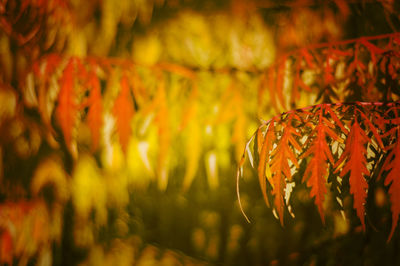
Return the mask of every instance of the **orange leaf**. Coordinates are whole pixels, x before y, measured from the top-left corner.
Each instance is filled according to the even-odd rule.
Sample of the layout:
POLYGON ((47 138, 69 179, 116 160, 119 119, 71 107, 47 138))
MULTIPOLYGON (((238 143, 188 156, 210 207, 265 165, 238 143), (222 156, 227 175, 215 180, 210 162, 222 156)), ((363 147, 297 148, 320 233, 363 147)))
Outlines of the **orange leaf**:
POLYGON ((116 118, 116 125, 117 131, 119 135, 120 142, 123 152, 126 153, 130 135, 131 135, 131 126, 130 122, 135 112, 133 102, 129 88, 128 80, 126 76, 122 76, 120 83, 120 91, 118 96, 114 103, 113 112, 116 118))
POLYGON ((354 200, 353 206, 362 224, 363 229, 365 232, 365 223, 364 218, 365 208, 364 206, 366 201, 368 184, 365 179, 365 176, 369 176, 369 172, 366 166, 366 155, 367 157, 366 145, 369 140, 365 133, 356 120, 355 120, 350 131, 350 135, 347 137, 344 151, 334 167, 338 167, 345 160, 347 161, 341 171, 340 176, 342 177, 350 172, 349 182, 350 184, 350 193, 353 194, 354 200))
POLYGON ((317 205, 320 216, 323 223, 325 222, 323 211, 323 205, 326 192, 327 194, 326 184, 325 186, 328 166, 327 163, 327 158, 333 164, 333 158, 331 152, 327 143, 326 142, 326 136, 325 131, 327 128, 321 123, 315 127, 316 137, 313 143, 307 152, 303 154, 303 158, 307 156, 312 152, 313 155, 305 171, 302 182, 305 182, 308 178, 307 185, 309 188, 311 186, 310 197, 315 197, 315 204, 317 205))
MULTIPOLYGON (((281 171, 279 171, 274 175, 273 182, 273 189, 272 193, 274 196, 274 204, 277 209, 281 225, 283 226, 283 211, 284 206, 283 195, 284 195, 283 191, 286 186, 286 182, 283 175, 281 171)), ((282 155, 279 156, 282 157, 282 155)))
POLYGON ((287 124, 277 146, 272 152, 271 169, 270 167, 272 178, 272 188, 273 186, 272 194, 275 195, 274 202, 275 206, 277 209, 281 224, 283 224, 283 201, 284 189, 286 186, 286 182, 285 178, 291 180, 291 172, 288 160, 289 158, 298 169, 299 165, 292 148, 290 147, 289 142, 297 151, 302 149, 293 136, 298 134, 291 124, 287 124))
POLYGON ((1 249, 0 250, 0 261, 3 265, 3 263, 10 265, 12 265, 13 259, 13 240, 9 230, 4 230, 2 234, 1 233, 0 245, 1 249))
POLYGON ((58 122, 64 135, 66 145, 71 151, 72 137, 72 132, 74 127, 76 123, 76 118, 78 114, 75 91, 74 86, 74 71, 75 59, 71 58, 68 63, 63 72, 60 82, 60 91, 58 97, 58 105, 56 110, 56 114, 58 122))
MULTIPOLYGON (((385 185, 390 187, 388 191, 390 195, 391 206, 392 216, 392 225, 390 234, 388 238, 388 242, 391 239, 396 229, 400 212, 400 139, 398 138, 395 146, 386 159, 384 166, 383 165, 384 170, 390 170, 385 180, 385 185)), ((398 136, 400 135, 398 128, 398 136)))
POLYGON ((263 135, 261 129, 262 128, 258 128, 257 132, 256 133, 257 148, 257 152, 259 155, 262 149, 263 137, 263 135))
POLYGON ((94 72, 89 74, 88 86, 90 89, 90 95, 88 101, 89 105, 88 118, 88 124, 91 132, 92 140, 92 151, 97 150, 99 143, 100 135, 100 131, 103 123, 102 118, 103 109, 102 102, 102 98, 100 88, 100 84, 98 79, 94 72))
POLYGON ((377 141, 377 142, 382 150, 384 150, 384 145, 379 134, 377 130, 370 120, 363 112, 358 109, 356 110, 358 110, 360 114, 364 119, 363 121, 367 124, 369 128, 375 137, 377 141))

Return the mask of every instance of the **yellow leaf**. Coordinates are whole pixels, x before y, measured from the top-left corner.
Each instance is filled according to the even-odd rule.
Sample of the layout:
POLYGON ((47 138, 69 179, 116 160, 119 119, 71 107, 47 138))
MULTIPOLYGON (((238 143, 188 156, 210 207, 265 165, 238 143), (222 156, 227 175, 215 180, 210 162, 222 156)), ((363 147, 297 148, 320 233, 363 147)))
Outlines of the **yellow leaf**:
POLYGON ((127 153, 126 161, 129 180, 128 181, 129 184, 136 186, 142 189, 146 188, 150 181, 154 180, 155 177, 154 168, 156 164, 156 160, 157 134, 155 126, 150 126, 148 132, 144 138, 139 139, 135 137, 132 137, 129 143, 127 153))
POLYGON ((73 173, 73 178, 71 182, 72 199, 75 209, 77 217, 78 216, 84 220, 88 219, 93 208, 95 211, 95 222, 99 225, 105 225, 107 218, 107 211, 106 207, 107 195, 107 189, 106 184, 103 178, 100 174, 100 171, 97 166, 95 160, 87 155, 82 155, 79 159, 73 173))
POLYGON ((187 161, 186 162, 186 169, 183 181, 183 190, 185 191, 189 188, 193 181, 196 175, 198 168, 199 160, 201 155, 202 147, 202 143, 201 130, 199 125, 197 121, 191 121, 186 129, 185 148, 185 153, 187 161))

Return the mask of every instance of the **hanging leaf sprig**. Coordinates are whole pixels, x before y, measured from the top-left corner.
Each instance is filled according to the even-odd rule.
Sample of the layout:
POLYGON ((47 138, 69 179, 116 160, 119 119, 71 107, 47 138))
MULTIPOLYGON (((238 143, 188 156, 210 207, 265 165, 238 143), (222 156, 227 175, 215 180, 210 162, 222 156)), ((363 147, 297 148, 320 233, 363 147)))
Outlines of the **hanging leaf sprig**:
POLYGON ((399 132, 398 128, 399 122, 398 112, 400 107, 400 102, 383 103, 375 102, 355 102, 353 103, 320 104, 300 109, 293 110, 274 117, 268 121, 262 123, 247 144, 238 171, 238 181, 243 172, 244 161, 247 154, 253 167, 257 168, 260 185, 266 204, 270 204, 268 200, 270 196, 274 198, 272 206, 276 210, 282 225, 285 206, 289 208, 286 190, 287 182, 304 183, 310 188, 310 198, 313 198, 323 222, 325 221, 324 212, 324 205, 327 193, 327 187, 333 185, 328 176, 335 175, 341 179, 348 179, 350 182, 341 182, 335 185, 349 184, 351 194, 353 198, 353 205, 364 231, 366 227, 364 219, 369 183, 371 179, 382 175, 371 163, 371 156, 385 155, 387 150, 391 150, 386 157, 382 171, 386 176, 385 185, 390 186, 389 191, 393 214, 391 237, 397 225, 399 212, 398 203, 398 174, 399 132), (295 174, 299 172, 300 164, 305 161, 306 167, 301 181, 294 178, 295 174), (370 146, 379 152, 374 154, 368 152, 370 146), (254 157, 259 158, 258 165, 254 165, 254 157), (254 141, 254 150, 249 149, 254 141))

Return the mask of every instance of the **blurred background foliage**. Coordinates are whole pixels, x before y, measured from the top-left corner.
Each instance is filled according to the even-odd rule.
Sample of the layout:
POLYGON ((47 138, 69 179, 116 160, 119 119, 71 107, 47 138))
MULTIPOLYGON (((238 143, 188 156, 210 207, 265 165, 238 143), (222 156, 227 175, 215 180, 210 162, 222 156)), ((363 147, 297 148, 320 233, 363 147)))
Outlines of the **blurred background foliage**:
POLYGON ((400 262, 398 231, 390 243, 385 244, 390 225, 390 214, 383 184, 379 184, 368 193, 375 203, 366 220, 375 228, 363 233, 348 202, 344 202, 347 220, 343 218, 338 206, 326 206, 330 213, 324 227, 304 184, 296 187, 292 197, 296 218, 287 217, 283 229, 264 203, 255 172, 248 169, 241 184, 242 205, 253 222, 247 223, 239 210, 236 194, 236 167, 247 140, 257 127, 258 119, 267 119, 276 114, 267 93, 259 94, 259 88, 264 80, 263 70, 272 65, 283 53, 311 44, 396 32, 400 22, 398 2, 389 0, 331 1, 305 0, 301 1, 179 0, 99 0, 87 1, 65 0, 1 0, 0 5, 0 232, 0 263, 12 265, 268 265, 391 265, 400 262), (81 59, 88 72, 93 71, 99 83, 102 102, 99 148, 93 148, 94 137, 88 122, 88 107, 82 101, 88 93, 76 79, 76 104, 83 106, 72 116, 71 141, 64 139, 65 130, 57 117, 58 97, 66 66, 71 58, 81 59), (126 74, 133 89, 133 117, 127 120, 128 141, 122 141, 119 116, 114 113, 114 103, 123 89, 122 78, 126 74))

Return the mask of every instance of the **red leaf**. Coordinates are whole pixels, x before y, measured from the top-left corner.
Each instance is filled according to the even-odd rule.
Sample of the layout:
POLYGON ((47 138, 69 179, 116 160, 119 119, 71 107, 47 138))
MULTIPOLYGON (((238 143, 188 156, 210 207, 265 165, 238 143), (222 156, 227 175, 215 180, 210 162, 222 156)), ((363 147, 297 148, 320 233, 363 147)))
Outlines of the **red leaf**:
POLYGON ((315 145, 313 158, 310 161, 304 174, 303 181, 304 183, 307 179, 307 187, 311 187, 310 196, 311 198, 315 197, 315 203, 318 209, 322 222, 325 223, 325 220, 323 210, 323 205, 327 191, 325 183, 326 183, 325 179, 327 174, 328 165, 326 159, 323 155, 321 148, 318 144, 319 140, 315 145))
MULTIPOLYGON (((388 242, 391 239, 396 229, 400 212, 400 139, 398 138, 395 146, 388 156, 383 167, 385 171, 386 170, 390 170, 385 180, 385 185, 388 186, 390 185, 389 191, 391 204, 392 218, 392 225, 390 234, 388 238, 388 242)), ((398 130, 398 136, 400 135, 398 130)))
POLYGON ((341 171, 340 176, 342 177, 350 172, 349 183, 350 181, 350 193, 353 194, 354 200, 353 206, 362 224, 363 229, 365 232, 365 223, 364 218, 365 208, 364 206, 366 201, 368 184, 365 179, 365 176, 369 176, 369 172, 366 166, 366 159, 367 155, 366 146, 369 140, 365 133, 356 120, 355 120, 350 131, 350 135, 347 137, 344 151, 334 167, 336 168, 346 160, 345 164, 341 171))
POLYGON ((13 259, 13 242, 12 237, 9 231, 10 230, 4 230, 2 234, 1 233, 0 245, 1 249, 0 250, 0 261, 2 264, 5 263, 9 265, 12 265, 13 259))
POLYGON ((293 127, 289 124, 287 124, 277 146, 273 151, 271 155, 272 157, 271 163, 272 185, 273 188, 272 193, 275 197, 274 198, 274 203, 279 215, 280 221, 283 225, 283 209, 284 205, 283 201, 284 189, 286 186, 286 182, 285 178, 291 180, 291 172, 288 160, 289 158, 298 169, 299 165, 292 148, 290 147, 289 142, 297 151, 302 149, 293 136, 294 135, 299 135, 293 127))
POLYGON ((68 63, 63 72, 60 82, 60 91, 58 97, 58 105, 56 111, 56 116, 59 124, 64 135, 66 145, 71 151, 72 137, 72 132, 74 127, 76 123, 76 119, 78 111, 74 86, 74 71, 75 59, 71 58, 68 63))
POLYGON ((370 120, 363 112, 358 109, 356 110, 358 110, 360 114, 364 119, 363 121, 366 123, 373 134, 379 145, 382 150, 385 150, 384 145, 380 136, 377 130, 370 120))
POLYGON ((320 216, 323 223, 325 222, 323 211, 323 205, 327 191, 325 183, 326 183, 326 179, 328 167, 327 161, 333 162, 333 157, 330 149, 326 141, 326 136, 325 132, 331 128, 325 126, 322 122, 322 106, 320 112, 320 116, 319 123, 314 130, 314 133, 316 136, 311 146, 302 156, 302 158, 306 158, 309 154, 313 154, 313 156, 308 164, 303 177, 303 182, 307 181, 307 186, 311 188, 310 197, 315 197, 315 204, 317 205, 320 216))
POLYGON ((113 112, 116 118, 116 123, 117 131, 119 135, 120 142, 123 152, 126 153, 130 135, 131 135, 131 124, 130 122, 135 112, 133 102, 129 88, 128 80, 126 76, 122 76, 120 83, 120 91, 118 96, 114 103, 113 112))
POLYGON ((99 143, 100 136, 100 132, 103 123, 102 118, 103 108, 102 104, 102 100, 99 81, 95 73, 90 73, 88 82, 88 86, 90 89, 90 95, 88 100, 89 106, 88 117, 87 117, 92 139, 92 151, 97 150, 99 143))

